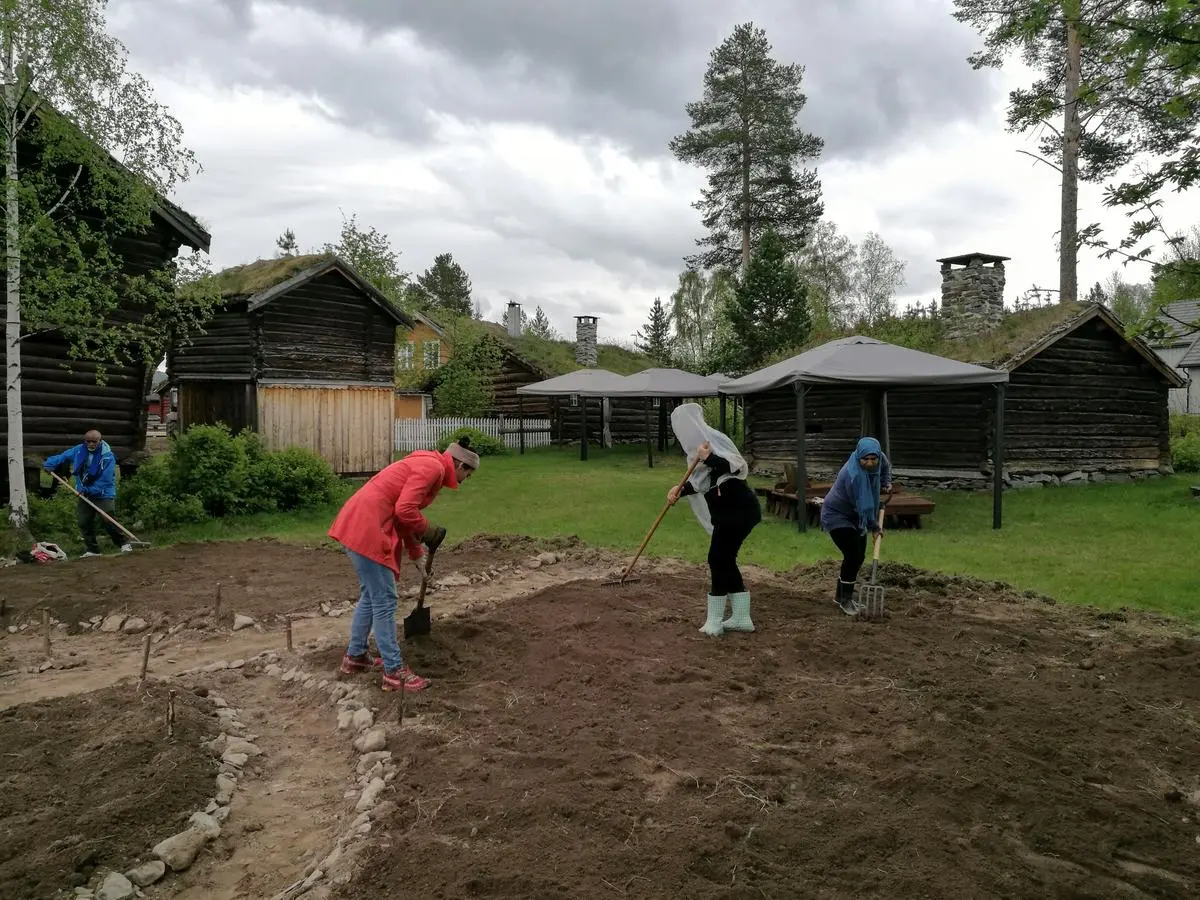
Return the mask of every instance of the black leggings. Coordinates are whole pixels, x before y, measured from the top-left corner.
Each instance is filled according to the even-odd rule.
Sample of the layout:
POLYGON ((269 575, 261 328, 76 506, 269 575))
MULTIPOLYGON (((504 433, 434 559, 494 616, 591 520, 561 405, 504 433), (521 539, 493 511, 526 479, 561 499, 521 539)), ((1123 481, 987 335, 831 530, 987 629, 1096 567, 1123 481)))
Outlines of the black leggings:
POLYGON ((866 558, 867 535, 860 533, 856 528, 833 528, 829 533, 831 538, 843 556, 840 577, 843 582, 851 583, 856 581, 860 570, 866 558))
POLYGON ((707 561, 710 569, 711 581, 711 595, 716 596, 744 592, 745 586, 737 561, 737 555, 743 543, 758 521, 740 522, 714 524, 707 561))

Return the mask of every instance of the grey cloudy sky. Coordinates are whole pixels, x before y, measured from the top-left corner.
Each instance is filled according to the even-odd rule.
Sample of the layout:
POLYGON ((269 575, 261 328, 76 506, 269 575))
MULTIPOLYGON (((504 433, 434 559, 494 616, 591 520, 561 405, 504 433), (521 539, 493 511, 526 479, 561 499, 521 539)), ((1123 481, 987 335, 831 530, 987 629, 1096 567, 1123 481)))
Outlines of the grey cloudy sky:
MULTIPOLYGON (((1057 174, 1016 153, 1034 141, 1004 133, 1004 97, 1021 72, 973 72, 966 60, 978 37, 951 17, 952 0, 809 0, 802 15, 795 0, 579 0, 113 0, 109 26, 129 47, 133 62, 179 119, 206 170, 180 189, 176 200, 212 227, 214 264, 221 268, 272 255, 277 234, 291 226, 305 250, 336 238, 343 211, 389 234, 405 268, 419 274, 439 252, 451 251, 471 275, 486 314, 495 319, 508 298, 543 307, 560 333, 571 335, 574 314, 599 315, 602 339, 630 338, 656 295, 666 300, 701 229, 693 207, 705 175, 671 160, 666 144, 688 125, 684 104, 699 97, 708 53, 743 20, 765 27, 777 58, 805 65, 803 127, 826 140, 817 167, 828 217, 855 241, 875 229, 908 264, 901 302, 927 300, 939 291, 937 257, 975 250, 1009 255, 1009 298, 1034 285, 1056 285, 1057 174)), ((1084 189, 1082 220, 1122 226, 1121 218, 1099 210, 1098 191, 1084 189)), ((1088 258, 1081 263, 1081 285, 1102 279, 1115 264, 1088 258)))

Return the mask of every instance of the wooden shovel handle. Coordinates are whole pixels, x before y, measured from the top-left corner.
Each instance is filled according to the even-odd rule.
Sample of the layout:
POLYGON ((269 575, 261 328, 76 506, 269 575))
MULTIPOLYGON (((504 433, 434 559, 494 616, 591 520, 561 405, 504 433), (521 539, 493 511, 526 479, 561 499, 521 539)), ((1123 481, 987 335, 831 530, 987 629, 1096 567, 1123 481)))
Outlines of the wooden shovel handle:
MULTIPOLYGON (((629 575, 641 554, 672 504, 668 501, 665 505, 646 535, 633 559, 621 577, 620 581, 624 581, 629 575)), ((700 461, 698 456, 690 465, 685 474, 678 485, 680 491, 684 486, 700 461)))
POLYGON ((874 537, 873 560, 876 564, 879 559, 881 546, 883 526, 885 514, 885 511, 881 506, 879 514, 879 530, 874 537))

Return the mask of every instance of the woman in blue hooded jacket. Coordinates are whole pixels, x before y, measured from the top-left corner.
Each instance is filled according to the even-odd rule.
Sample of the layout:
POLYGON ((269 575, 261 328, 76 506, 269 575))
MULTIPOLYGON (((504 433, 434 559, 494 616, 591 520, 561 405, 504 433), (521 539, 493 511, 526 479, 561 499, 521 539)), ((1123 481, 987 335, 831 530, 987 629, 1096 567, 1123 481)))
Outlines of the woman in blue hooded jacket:
POLYGON ((892 480, 890 463, 876 438, 866 437, 860 439, 854 451, 844 464, 822 504, 820 522, 822 530, 828 533, 843 557, 835 599, 837 606, 848 615, 856 615, 860 609, 853 596, 857 577, 866 557, 867 535, 881 531, 879 519, 881 493, 890 493, 892 480))

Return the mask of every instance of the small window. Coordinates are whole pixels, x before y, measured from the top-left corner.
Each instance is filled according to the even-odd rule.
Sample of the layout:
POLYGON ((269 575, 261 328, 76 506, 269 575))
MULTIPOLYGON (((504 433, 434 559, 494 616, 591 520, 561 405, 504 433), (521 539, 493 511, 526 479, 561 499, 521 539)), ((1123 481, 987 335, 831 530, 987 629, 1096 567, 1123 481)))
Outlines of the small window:
POLYGON ((428 340, 423 342, 423 364, 425 369, 435 369, 439 367, 440 363, 440 340, 428 340))
POLYGON ((411 370, 413 367, 413 363, 415 346, 414 342, 410 341, 405 343, 400 344, 397 349, 397 363, 400 370, 411 370))

